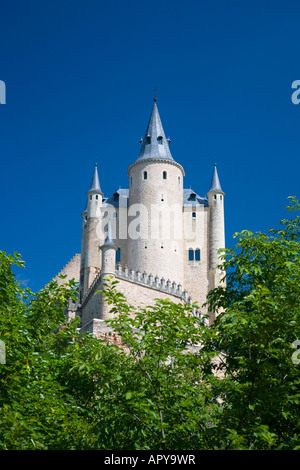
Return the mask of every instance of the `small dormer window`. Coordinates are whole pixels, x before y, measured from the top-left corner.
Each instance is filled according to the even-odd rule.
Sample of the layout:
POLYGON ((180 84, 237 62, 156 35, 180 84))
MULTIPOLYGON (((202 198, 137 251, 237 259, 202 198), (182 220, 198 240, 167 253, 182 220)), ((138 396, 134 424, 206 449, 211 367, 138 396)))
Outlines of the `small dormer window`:
POLYGON ((158 144, 162 145, 163 143, 163 137, 162 136, 158 136, 157 140, 158 142, 158 144))
POLYGON ((146 139, 146 143, 149 144, 151 143, 151 136, 149 135, 147 135, 146 139))
POLYGON ((191 201, 196 201, 196 194, 195 193, 191 193, 190 198, 191 201))

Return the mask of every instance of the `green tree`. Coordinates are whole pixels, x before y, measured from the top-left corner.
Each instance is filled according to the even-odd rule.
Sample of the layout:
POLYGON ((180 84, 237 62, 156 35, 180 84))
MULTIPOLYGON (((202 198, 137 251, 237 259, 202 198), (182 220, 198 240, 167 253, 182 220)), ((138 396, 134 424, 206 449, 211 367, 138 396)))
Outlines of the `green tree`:
MULTIPOLYGON (((61 379, 64 361, 68 352, 67 347, 59 351, 57 346, 60 340, 60 334, 54 335, 54 331, 65 321, 64 309, 70 297, 75 297, 74 283, 64 284, 60 287, 53 281, 36 295, 17 282, 13 273, 13 266, 21 267, 25 266, 18 254, 10 255, 0 252, 0 339, 4 342, 6 353, 5 364, 0 364, 0 449, 20 449, 77 448, 81 446, 88 424, 84 407, 67 390, 61 379)), ((66 338, 77 328, 74 323, 65 334, 66 338)))
POLYGON ((117 288, 117 283, 108 279, 106 295, 111 307, 112 319, 107 321, 112 333, 105 341, 80 332, 77 319, 66 325, 64 311, 70 297, 76 297, 73 281, 59 286, 53 281, 36 295, 17 282, 13 273, 13 266, 23 267, 19 254, 13 256, 0 252, 0 339, 6 344, 6 364, 0 364, 0 449, 141 449, 176 450, 215 449, 295 449, 299 447, 299 396, 300 366, 297 362, 294 345, 300 338, 299 323, 300 283, 299 264, 300 232, 299 203, 293 198, 287 210, 296 212, 294 219, 281 221, 281 230, 271 230, 269 235, 244 231, 236 235, 236 248, 224 251, 224 267, 227 272, 226 285, 210 291, 207 302, 209 311, 221 311, 212 327, 208 327, 204 320, 193 316, 191 305, 162 300, 146 308, 132 308, 117 288))
POLYGON ((267 449, 292 449, 299 446, 299 431, 300 367, 293 360, 295 341, 300 340, 300 229, 299 204, 295 198, 291 198, 291 202, 287 209, 296 212, 296 217, 291 220, 282 220, 280 230, 270 229, 269 235, 244 231, 236 235, 236 248, 224 250, 224 268, 227 272, 227 284, 225 288, 220 287, 210 292, 208 298, 209 308, 213 311, 223 308, 224 312, 219 315, 213 327, 216 333, 217 341, 205 346, 219 353, 220 361, 217 372, 224 374, 224 379, 216 384, 214 391, 222 400, 223 413, 219 425, 227 430, 220 441, 220 447, 226 448, 267 449))

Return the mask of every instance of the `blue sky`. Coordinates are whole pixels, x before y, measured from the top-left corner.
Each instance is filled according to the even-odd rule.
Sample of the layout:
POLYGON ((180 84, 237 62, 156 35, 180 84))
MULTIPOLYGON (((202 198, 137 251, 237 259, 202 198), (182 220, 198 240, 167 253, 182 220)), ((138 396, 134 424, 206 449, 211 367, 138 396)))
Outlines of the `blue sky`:
POLYGON ((26 262, 26 270, 17 276, 34 290, 41 288, 80 250, 81 230, 81 213, 84 208, 95 162, 98 166, 102 189, 106 197, 120 187, 128 188, 127 168, 138 157, 141 137, 145 131, 153 104, 153 88, 158 87, 158 106, 165 132, 171 139, 171 151, 174 159, 183 165, 186 173, 184 187, 191 187, 203 197, 208 191, 215 161, 225 195, 226 245, 234 246, 233 233, 244 229, 263 231, 276 226, 284 216, 289 194, 299 196, 299 148, 300 106, 292 103, 292 82, 300 78, 299 44, 300 40, 300 5, 298 1, 179 1, 65 1, 29 1, 1 0, 0 57, 0 79, 6 82, 6 105, 0 105, 1 205, 0 249, 9 252, 18 251, 26 262))

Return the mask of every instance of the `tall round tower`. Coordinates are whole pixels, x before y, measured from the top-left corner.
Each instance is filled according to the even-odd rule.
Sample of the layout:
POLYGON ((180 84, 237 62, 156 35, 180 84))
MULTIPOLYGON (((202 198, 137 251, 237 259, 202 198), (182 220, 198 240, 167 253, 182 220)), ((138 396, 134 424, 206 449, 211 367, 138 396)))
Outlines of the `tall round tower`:
POLYGON ((87 193, 88 201, 87 199, 86 216, 86 222, 84 234, 85 241, 84 260, 84 271, 83 290, 83 294, 87 291, 96 275, 98 274, 101 268, 101 252, 100 247, 104 241, 104 233, 102 238, 101 235, 101 229, 98 229, 102 219, 102 215, 101 210, 103 193, 101 189, 98 175, 97 164, 96 164, 90 189, 87 193))
POLYGON ((209 260, 210 282, 210 289, 217 287, 220 283, 221 278, 224 276, 224 272, 217 268, 221 263, 218 250, 225 247, 225 238, 224 215, 224 196, 225 194, 222 190, 219 179, 217 169, 215 164, 211 186, 209 192, 207 193, 210 210, 209 235, 209 260))
POLYGON ((142 146, 138 159, 128 168, 129 184, 128 232, 128 267, 135 270, 174 281, 179 283, 183 283, 183 218, 182 214, 183 196, 183 182, 184 172, 183 167, 172 158, 169 146, 170 140, 166 139, 155 99, 153 108, 145 135, 141 142, 142 146))

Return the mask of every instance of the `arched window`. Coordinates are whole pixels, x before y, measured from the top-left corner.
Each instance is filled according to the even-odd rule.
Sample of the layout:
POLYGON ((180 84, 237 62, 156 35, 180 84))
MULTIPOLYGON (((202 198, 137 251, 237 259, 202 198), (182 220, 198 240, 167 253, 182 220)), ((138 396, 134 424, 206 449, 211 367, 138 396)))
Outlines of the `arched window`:
POLYGON ((196 212, 192 212, 192 218, 196 218, 196 212))
POLYGON ((116 252, 116 262, 120 262, 121 258, 121 250, 119 247, 116 252))
POLYGON ((163 143, 163 137, 162 136, 158 136, 157 140, 158 142, 158 144, 162 145, 163 143))
POLYGON ((189 261, 193 261, 194 259, 194 251, 193 249, 189 249, 188 253, 188 257, 189 261))
POLYGON ((196 261, 200 261, 200 250, 198 247, 195 251, 195 259, 196 261))
POLYGON ((147 171, 144 171, 143 176, 144 180, 148 179, 147 178, 147 171))
POLYGON ((165 179, 166 181, 167 177, 167 172, 165 171, 163 171, 163 179, 165 179))
POLYGON ((146 138, 146 143, 149 144, 151 143, 151 137, 149 134, 146 138))

